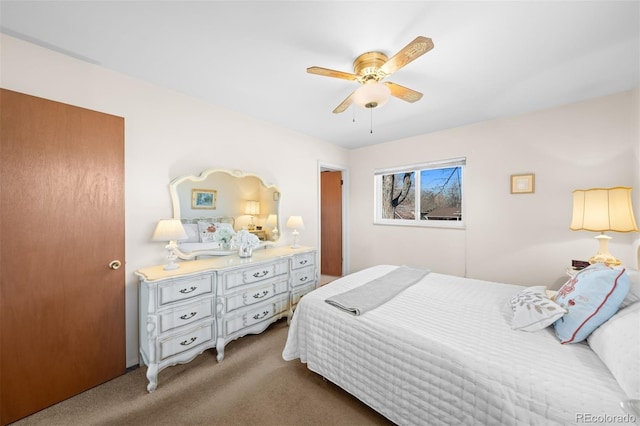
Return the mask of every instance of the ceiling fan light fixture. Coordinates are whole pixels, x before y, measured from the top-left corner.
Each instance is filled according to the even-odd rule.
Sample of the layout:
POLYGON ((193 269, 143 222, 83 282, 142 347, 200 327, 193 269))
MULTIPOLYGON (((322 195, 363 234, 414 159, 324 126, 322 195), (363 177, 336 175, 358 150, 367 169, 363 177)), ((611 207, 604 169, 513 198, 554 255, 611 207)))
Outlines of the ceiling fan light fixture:
POLYGON ((385 85, 373 80, 364 84, 355 91, 353 95, 353 102, 361 107, 370 109, 379 107, 385 104, 389 100, 391 93, 390 89, 385 85))

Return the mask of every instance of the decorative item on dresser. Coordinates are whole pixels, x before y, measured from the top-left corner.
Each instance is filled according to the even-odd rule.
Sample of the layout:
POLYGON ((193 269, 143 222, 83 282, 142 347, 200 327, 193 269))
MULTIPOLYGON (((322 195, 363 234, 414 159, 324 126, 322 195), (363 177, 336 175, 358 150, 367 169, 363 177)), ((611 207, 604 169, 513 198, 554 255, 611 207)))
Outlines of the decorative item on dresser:
POLYGON ((303 220, 301 216, 290 216, 286 224, 287 228, 293 229, 292 234, 293 241, 291 247, 296 249, 298 246, 298 241, 299 233, 297 229, 304 230, 304 224, 303 220))
POLYGON ((168 263, 164 267, 165 270, 177 269, 179 266, 175 261, 177 258, 176 250, 177 246, 176 241, 189 238, 180 219, 161 219, 158 223, 152 236, 152 241, 167 241, 168 243, 165 248, 167 249, 167 257, 168 263))
POLYGON ((255 216, 260 214, 260 202, 255 200, 249 200, 246 205, 245 212, 246 214, 250 216, 250 222, 248 226, 249 231, 250 230, 255 230, 254 217, 255 216))
POLYGON ((270 230, 271 235, 270 239, 273 241, 277 241, 279 237, 279 232, 277 228, 277 215, 275 214, 270 214, 267 218, 266 222, 266 226, 272 229, 270 230))
POLYGON ((154 391, 158 383, 158 375, 164 368, 181 363, 187 363, 205 350, 215 347, 217 351, 217 361, 223 361, 225 344, 245 335, 261 333, 274 321, 287 316, 289 321, 297 304, 303 295, 315 289, 318 284, 316 262, 317 253, 315 249, 304 247, 293 249, 287 246, 254 250, 250 258, 241 258, 237 255, 217 256, 180 263, 181 269, 166 270, 161 266, 139 269, 136 273, 140 279, 139 310, 141 364, 147 365, 148 392, 154 391))
POLYGON ((255 229, 253 230, 248 230, 248 232, 257 236, 260 241, 266 241, 267 239, 266 231, 262 229, 255 229))
POLYGON ((267 184, 260 176, 238 170, 216 169, 206 169, 201 174, 177 177, 169 183, 169 191, 173 207, 173 217, 182 221, 190 238, 180 242, 175 250, 178 258, 186 260, 198 258, 202 256, 223 256, 231 253, 230 248, 222 246, 218 240, 209 238, 222 225, 230 225, 234 232, 245 228, 255 234, 264 243, 260 245, 272 245, 278 240, 279 188, 272 184, 267 184), (206 200, 215 203, 215 214, 204 217, 200 206, 194 207, 192 201, 193 190, 203 195, 208 190, 212 195, 206 200), (263 224, 271 215, 275 219, 268 225, 277 232, 265 233, 263 224))

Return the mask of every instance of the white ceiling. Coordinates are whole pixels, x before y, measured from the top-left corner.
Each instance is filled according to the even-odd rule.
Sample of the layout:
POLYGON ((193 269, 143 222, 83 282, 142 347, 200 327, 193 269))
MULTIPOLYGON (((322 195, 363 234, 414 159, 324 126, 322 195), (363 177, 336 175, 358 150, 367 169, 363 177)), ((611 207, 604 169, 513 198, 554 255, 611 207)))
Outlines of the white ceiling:
POLYGON ((636 1, 330 1, 16 1, 0 1, 0 23, 2 32, 194 97, 351 149, 499 117, 508 116, 628 90, 639 85, 640 42, 640 2, 636 1), (374 111, 350 108, 340 115, 331 111, 356 88, 359 83, 305 73, 307 67, 314 65, 353 73, 353 60, 361 53, 376 50, 391 56, 420 34, 433 40, 435 48, 386 79, 424 93, 422 100, 412 104, 393 98, 385 105, 374 111))

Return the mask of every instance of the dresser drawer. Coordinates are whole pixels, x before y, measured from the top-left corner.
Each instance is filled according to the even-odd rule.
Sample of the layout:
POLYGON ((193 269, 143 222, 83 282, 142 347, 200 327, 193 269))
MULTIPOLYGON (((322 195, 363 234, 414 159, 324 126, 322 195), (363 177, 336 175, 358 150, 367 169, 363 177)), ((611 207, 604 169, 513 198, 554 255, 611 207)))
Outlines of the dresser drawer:
POLYGON ((234 317, 224 319, 224 323, 225 337, 230 335, 243 329, 262 322, 266 322, 271 323, 272 318, 283 313, 288 310, 289 300, 289 294, 284 294, 269 303, 265 303, 248 310, 242 314, 239 314, 234 317))
POLYGON ((186 279, 175 280, 159 285, 159 302, 160 306, 187 299, 204 294, 213 294, 213 275, 206 275, 204 276, 194 277, 186 279))
POLYGON ((291 296, 291 303, 292 307, 296 306, 299 302, 302 297, 308 293, 314 290, 316 287, 315 283, 313 283, 308 285, 297 287, 292 291, 291 296))
POLYGON ((159 347, 160 359, 162 360, 185 351, 197 348, 202 345, 207 343, 214 339, 214 322, 208 322, 185 332, 160 341, 159 347))
POLYGON ((307 267, 309 268, 304 268, 292 271, 292 287, 300 286, 311 283, 315 283, 316 277, 316 271, 315 267, 307 267))
POLYGON ((305 253, 293 256, 292 259, 292 269, 294 270, 311 266, 315 266, 315 261, 316 257, 315 252, 310 253, 305 253))
POLYGON ((162 333, 169 331, 175 328, 185 326, 206 318, 213 318, 213 298, 211 297, 191 304, 181 308, 162 311, 159 316, 159 331, 162 333))
POLYGON ((271 283, 258 286, 254 286, 241 292, 225 297, 225 312, 230 312, 241 307, 248 306, 268 300, 280 294, 286 293, 288 290, 288 281, 286 276, 282 276, 282 279, 276 281, 271 283))
POLYGON ((250 267, 223 274, 223 278, 224 289, 227 290, 232 289, 247 284, 255 283, 289 273, 288 272, 288 260, 285 259, 280 261, 259 266, 250 267))

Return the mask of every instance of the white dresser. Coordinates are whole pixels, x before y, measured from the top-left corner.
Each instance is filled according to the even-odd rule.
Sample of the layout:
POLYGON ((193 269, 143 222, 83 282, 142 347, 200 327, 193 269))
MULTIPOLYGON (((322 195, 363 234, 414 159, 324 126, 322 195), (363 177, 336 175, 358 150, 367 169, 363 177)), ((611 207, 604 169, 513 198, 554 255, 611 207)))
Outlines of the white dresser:
POLYGON ((278 247, 256 250, 251 258, 241 258, 235 255, 213 257, 180 263, 180 269, 165 271, 162 266, 139 269, 136 273, 140 279, 139 307, 140 317, 140 351, 141 363, 147 364, 148 391, 152 392, 157 387, 158 373, 165 368, 180 363, 187 363, 208 348, 216 347, 218 361, 223 361, 225 344, 247 334, 256 334, 262 332, 273 322, 285 316, 290 320, 294 308, 302 296, 316 288, 318 284, 316 249, 310 248, 278 247))

